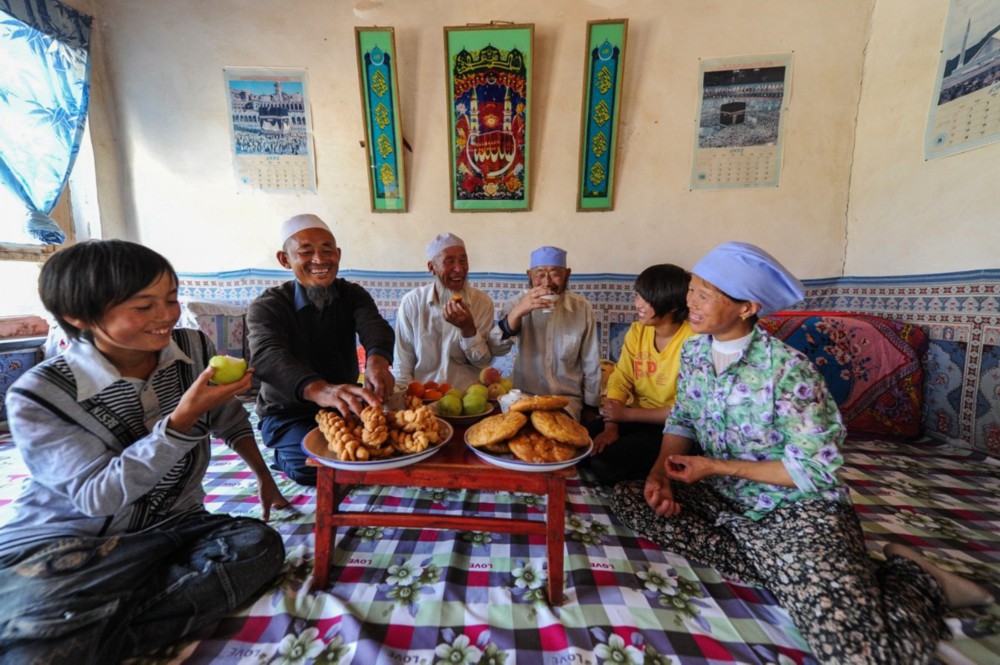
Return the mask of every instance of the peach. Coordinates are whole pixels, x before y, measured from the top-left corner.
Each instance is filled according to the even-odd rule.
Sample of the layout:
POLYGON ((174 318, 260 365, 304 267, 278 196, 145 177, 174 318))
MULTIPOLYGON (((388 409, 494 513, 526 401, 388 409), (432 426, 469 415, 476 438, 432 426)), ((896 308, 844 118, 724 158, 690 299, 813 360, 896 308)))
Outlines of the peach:
POLYGON ((485 368, 480 372, 479 377, 480 382, 488 386, 499 381, 502 377, 501 372, 496 368, 492 366, 485 368))

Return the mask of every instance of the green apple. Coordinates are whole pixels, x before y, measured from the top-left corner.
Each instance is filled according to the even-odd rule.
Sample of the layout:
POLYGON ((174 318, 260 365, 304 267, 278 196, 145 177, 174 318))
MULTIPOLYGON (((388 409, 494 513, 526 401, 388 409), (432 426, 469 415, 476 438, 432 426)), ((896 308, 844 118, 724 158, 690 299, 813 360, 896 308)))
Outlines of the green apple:
POLYGON ((220 355, 215 355, 209 361, 209 366, 216 369, 211 381, 218 385, 225 385, 234 383, 243 378, 247 368, 247 363, 245 359, 230 356, 220 355))
POLYGON ((467 393, 462 401, 462 414, 467 416, 478 415, 482 413, 486 410, 487 402, 486 396, 474 393, 467 393))
POLYGON ((440 416, 460 416, 463 412, 463 402, 461 398, 453 394, 454 391, 450 391, 437 402, 437 411, 440 416))
POLYGON ((456 397, 459 401, 464 397, 464 393, 461 389, 454 388, 445 394, 447 395, 451 395, 456 397))

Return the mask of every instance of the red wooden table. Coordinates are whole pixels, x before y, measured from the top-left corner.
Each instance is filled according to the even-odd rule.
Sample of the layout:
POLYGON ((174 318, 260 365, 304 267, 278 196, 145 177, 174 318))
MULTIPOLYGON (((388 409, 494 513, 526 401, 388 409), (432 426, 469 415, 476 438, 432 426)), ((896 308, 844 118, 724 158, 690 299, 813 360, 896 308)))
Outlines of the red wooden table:
POLYGON ((545 535, 548 566, 548 596, 551 604, 558 605, 563 603, 563 586, 565 519, 565 481, 576 473, 573 467, 554 471, 530 472, 499 467, 482 460, 464 444, 464 428, 456 428, 453 438, 430 458, 402 468, 376 471, 336 470, 311 458, 308 463, 318 467, 315 538, 314 581, 316 588, 325 588, 328 584, 330 560, 338 526, 368 527, 375 526, 428 529, 448 529, 541 535, 545 535), (353 485, 420 487, 488 491, 510 491, 537 494, 546 496, 546 516, 545 521, 468 515, 450 515, 427 513, 369 512, 340 512, 339 505, 353 485))

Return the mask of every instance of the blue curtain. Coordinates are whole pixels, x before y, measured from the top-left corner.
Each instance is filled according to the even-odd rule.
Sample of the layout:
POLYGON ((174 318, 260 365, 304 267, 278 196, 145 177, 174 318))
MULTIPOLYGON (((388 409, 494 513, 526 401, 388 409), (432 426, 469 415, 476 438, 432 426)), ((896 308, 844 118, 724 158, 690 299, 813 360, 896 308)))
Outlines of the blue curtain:
POLYGON ((0 186, 9 189, 26 205, 26 232, 44 244, 61 244, 66 237, 49 215, 56 203, 75 161, 84 129, 89 97, 89 46, 92 18, 54 0, 0 0, 0 186))

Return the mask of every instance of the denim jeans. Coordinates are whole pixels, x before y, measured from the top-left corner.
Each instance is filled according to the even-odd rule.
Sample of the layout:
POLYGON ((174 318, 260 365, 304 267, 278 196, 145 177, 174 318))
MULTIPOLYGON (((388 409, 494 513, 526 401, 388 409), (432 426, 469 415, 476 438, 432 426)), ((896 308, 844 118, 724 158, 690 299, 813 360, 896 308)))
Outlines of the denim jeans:
POLYGON ((278 533, 258 520, 215 515, 200 511, 180 516, 141 532, 103 537, 68 537, 50 541, 0 558, 0 663, 113 663, 125 658, 144 654, 174 642, 220 620, 249 599, 259 594, 279 574, 284 562, 284 546, 278 533))
POLYGON ((275 467, 291 479, 302 485, 315 486, 317 482, 317 468, 305 465, 307 457, 302 447, 302 443, 307 433, 318 425, 313 417, 291 417, 265 416, 260 419, 259 428, 265 445, 273 450, 275 467))

